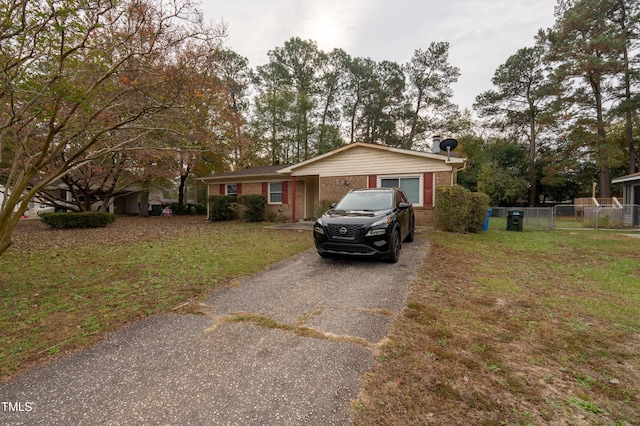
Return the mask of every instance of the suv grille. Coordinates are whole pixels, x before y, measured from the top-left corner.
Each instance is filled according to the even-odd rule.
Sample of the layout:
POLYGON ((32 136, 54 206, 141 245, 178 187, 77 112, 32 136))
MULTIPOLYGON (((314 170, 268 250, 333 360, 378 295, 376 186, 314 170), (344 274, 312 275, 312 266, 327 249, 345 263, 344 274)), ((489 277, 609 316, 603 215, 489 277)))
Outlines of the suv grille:
POLYGON ((329 224, 328 228, 331 238, 340 239, 358 239, 359 235, 362 228, 360 225, 347 225, 333 224, 329 224))

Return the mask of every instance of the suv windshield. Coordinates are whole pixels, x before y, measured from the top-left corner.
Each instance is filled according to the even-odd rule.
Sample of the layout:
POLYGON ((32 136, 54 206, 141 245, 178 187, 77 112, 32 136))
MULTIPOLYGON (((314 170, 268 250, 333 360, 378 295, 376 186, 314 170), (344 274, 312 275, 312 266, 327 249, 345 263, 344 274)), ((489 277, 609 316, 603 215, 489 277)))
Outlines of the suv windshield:
POLYGON ((351 211, 374 211, 391 209, 393 206, 393 193, 389 191, 363 191, 361 192, 352 192, 347 194, 335 207, 336 210, 351 211))

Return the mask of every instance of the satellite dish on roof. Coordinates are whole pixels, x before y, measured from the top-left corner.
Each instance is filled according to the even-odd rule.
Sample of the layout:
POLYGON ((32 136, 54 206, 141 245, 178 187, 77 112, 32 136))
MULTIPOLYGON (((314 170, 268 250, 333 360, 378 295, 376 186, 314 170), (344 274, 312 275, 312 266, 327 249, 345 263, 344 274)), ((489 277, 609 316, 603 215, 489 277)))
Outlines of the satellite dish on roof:
POLYGON ((458 143, 456 139, 449 138, 442 141, 441 141, 439 146, 442 151, 446 151, 450 152, 456 148, 458 143))
POLYGON ((448 160, 450 160, 450 154, 452 150, 456 148, 458 143, 456 139, 448 138, 440 142, 440 146, 439 144, 441 150, 444 151, 446 150, 448 155, 448 160))

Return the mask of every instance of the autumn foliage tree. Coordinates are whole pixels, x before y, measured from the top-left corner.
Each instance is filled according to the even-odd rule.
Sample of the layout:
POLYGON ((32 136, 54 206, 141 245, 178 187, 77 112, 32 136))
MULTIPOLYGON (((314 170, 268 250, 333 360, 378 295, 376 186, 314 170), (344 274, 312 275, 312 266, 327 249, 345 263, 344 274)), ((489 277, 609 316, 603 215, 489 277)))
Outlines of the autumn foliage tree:
POLYGON ((0 255, 11 245, 11 235, 30 199, 51 183, 95 160, 104 158, 113 152, 131 149, 148 134, 163 128, 163 123, 156 119, 159 114, 177 106, 179 99, 190 86, 186 75, 175 72, 185 44, 196 40, 212 49, 219 48, 220 32, 203 25, 201 15, 190 0, 164 1, 139 0, 133 1, 63 0, 54 2, 11 0, 0 5, 0 175, 4 192, 0 209, 0 255))

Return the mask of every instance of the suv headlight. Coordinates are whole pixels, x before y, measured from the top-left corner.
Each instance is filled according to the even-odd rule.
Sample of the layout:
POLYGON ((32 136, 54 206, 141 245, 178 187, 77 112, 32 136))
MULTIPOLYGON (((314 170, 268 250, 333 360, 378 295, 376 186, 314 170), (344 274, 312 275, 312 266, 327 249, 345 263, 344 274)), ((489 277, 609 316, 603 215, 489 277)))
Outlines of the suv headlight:
POLYGON ((374 236, 384 235, 387 231, 388 224, 392 221, 390 217, 386 217, 380 220, 373 223, 370 228, 366 235, 367 237, 374 236))
POLYGON ((316 233, 324 235, 325 233, 322 225, 320 222, 316 222, 314 226, 314 230, 316 233))
POLYGON ((386 232, 386 226, 385 228, 381 228, 371 229, 367 232, 366 236, 368 237, 375 236, 384 235, 386 232))

